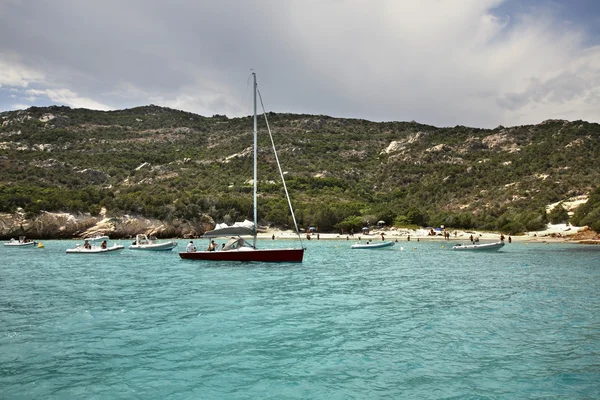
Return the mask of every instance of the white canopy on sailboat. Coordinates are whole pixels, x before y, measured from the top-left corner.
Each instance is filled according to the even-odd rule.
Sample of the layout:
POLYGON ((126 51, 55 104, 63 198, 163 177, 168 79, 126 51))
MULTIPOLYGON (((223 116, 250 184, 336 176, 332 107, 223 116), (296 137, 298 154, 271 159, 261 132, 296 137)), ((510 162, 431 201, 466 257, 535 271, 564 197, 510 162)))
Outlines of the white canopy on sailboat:
POLYGON ((230 236, 256 236, 256 230, 254 224, 250 221, 246 220, 243 222, 237 222, 230 226, 223 224, 217 224, 215 229, 205 232, 202 237, 207 238, 212 238, 230 236))

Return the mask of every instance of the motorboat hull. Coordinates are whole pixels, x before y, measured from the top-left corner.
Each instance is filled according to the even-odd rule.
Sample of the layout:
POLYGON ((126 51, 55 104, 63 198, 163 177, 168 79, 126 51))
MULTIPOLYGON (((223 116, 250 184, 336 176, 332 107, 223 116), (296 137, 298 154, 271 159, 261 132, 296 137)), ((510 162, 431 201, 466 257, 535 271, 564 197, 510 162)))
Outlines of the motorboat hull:
POLYGON ((118 254, 124 250, 124 246, 120 245, 116 245, 105 249, 94 247, 90 249, 87 249, 83 247, 77 247, 73 249, 67 249, 66 252, 68 254, 83 254, 92 255, 90 254, 98 255, 96 254, 114 255, 118 254))
POLYGON ((239 249, 241 250, 218 251, 179 252, 181 259, 192 260, 217 261, 261 262, 297 262, 301 263, 303 259, 304 249, 239 249))
POLYGON ((378 249, 383 248, 390 247, 394 246, 394 242, 377 242, 379 243, 359 244, 355 244, 351 246, 351 249, 378 249))
POLYGON ((476 244, 464 245, 456 245, 452 247, 452 250, 459 251, 496 251, 502 248, 506 244, 503 242, 495 242, 493 243, 476 244))
POLYGON ((172 241, 168 241, 170 242, 151 244, 138 244, 130 245, 129 248, 131 250, 155 251, 170 251, 177 246, 177 243, 172 241))
POLYGON ((5 245, 3 246, 10 247, 29 248, 37 248, 37 242, 28 242, 24 243, 16 242, 8 242, 3 244, 5 245))

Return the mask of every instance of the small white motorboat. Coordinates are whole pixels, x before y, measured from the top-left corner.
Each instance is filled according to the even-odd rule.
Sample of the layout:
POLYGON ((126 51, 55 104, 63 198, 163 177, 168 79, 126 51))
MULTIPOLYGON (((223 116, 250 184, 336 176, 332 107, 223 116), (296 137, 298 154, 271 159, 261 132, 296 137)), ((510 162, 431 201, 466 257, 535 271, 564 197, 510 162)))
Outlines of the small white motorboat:
POLYGON ((77 244, 75 248, 65 250, 67 254, 117 254, 124 250, 124 246, 115 244, 109 247, 108 244, 108 236, 100 236, 85 240, 83 245, 77 244))
POLYGON ((452 247, 452 250, 463 251, 496 251, 502 248, 506 244, 501 241, 500 242, 486 243, 475 243, 467 245, 462 244, 458 244, 452 247))
POLYGON ((11 238, 9 242, 4 243, 4 246, 10 247, 31 248, 37 248, 37 242, 29 240, 24 236, 20 236, 18 240, 11 238))
POLYGON ((158 251, 169 251, 176 247, 177 245, 176 241, 158 242, 156 237, 152 236, 149 238, 144 234, 138 234, 134 243, 128 247, 131 250, 135 250, 158 251))
POLYGON ((376 249, 390 247, 394 246, 395 243, 390 241, 384 241, 380 242, 367 242, 363 244, 364 243, 357 243, 351 246, 351 249, 376 249))
POLYGON ((84 238, 84 240, 90 241, 93 242, 98 242, 107 241, 109 240, 109 236, 103 235, 99 235, 97 236, 84 238))

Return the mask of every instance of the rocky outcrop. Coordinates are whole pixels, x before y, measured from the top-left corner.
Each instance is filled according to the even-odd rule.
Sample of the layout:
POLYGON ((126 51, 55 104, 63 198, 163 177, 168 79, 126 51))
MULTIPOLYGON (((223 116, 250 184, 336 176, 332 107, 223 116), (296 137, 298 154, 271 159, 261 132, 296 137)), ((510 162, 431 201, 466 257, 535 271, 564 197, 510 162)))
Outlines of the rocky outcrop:
POLYGON ((428 132, 419 131, 419 132, 410 135, 403 139, 391 142, 386 149, 383 149, 379 154, 388 154, 401 151, 406 149, 408 145, 421 141, 424 137, 428 135, 428 132))
POLYGON ((178 220, 167 222, 154 219, 126 215, 115 217, 93 216, 89 214, 77 214, 44 212, 29 220, 20 209, 19 211, 13 214, 0 213, 0 241, 24 235, 32 239, 66 239, 90 237, 100 235, 107 235, 114 239, 133 238, 137 234, 143 233, 161 238, 172 238, 176 237, 189 238, 199 237, 206 231, 214 227, 214 221, 207 215, 201 215, 198 222, 191 222, 178 220))
POLYGON ((503 131, 503 132, 491 135, 488 136, 482 139, 482 143, 491 149, 497 149, 511 153, 519 152, 521 150, 520 148, 509 134, 503 131))
POLYGON ((61 239, 68 239, 76 237, 76 233, 94 225, 97 219, 88 215, 76 215, 64 213, 49 213, 43 212, 38 216, 31 219, 27 218, 20 209, 15 214, 0 214, 0 238, 5 239, 24 235, 30 238, 61 239))
POLYGON ((600 234, 591 229, 587 226, 578 231, 577 233, 571 236, 571 240, 577 241, 582 244, 600 244, 600 234))

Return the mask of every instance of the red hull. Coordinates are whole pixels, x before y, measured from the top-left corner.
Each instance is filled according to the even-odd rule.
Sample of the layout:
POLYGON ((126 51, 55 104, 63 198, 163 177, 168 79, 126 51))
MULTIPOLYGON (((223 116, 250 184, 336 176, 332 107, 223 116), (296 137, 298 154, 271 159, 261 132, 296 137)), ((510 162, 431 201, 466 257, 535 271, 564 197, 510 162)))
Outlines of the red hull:
POLYGON ((238 261, 247 262, 251 261, 258 262, 302 262, 303 259, 304 249, 260 249, 262 250, 242 251, 219 251, 181 252, 179 254, 182 259, 212 261, 238 261))

